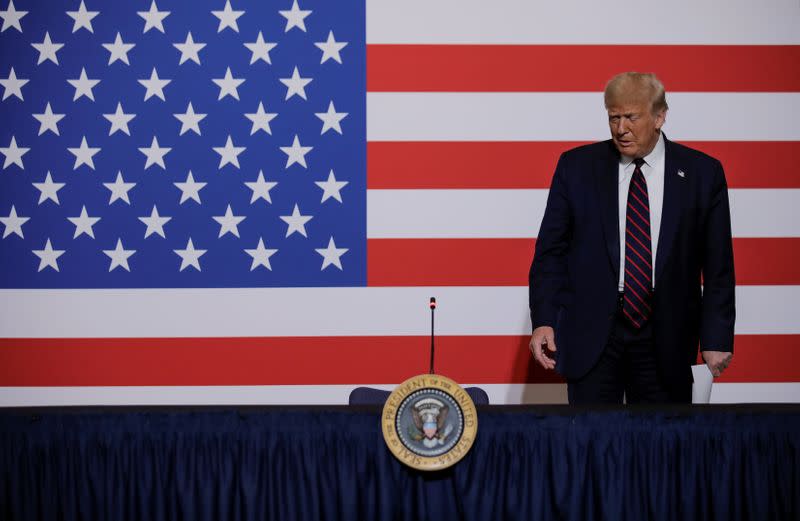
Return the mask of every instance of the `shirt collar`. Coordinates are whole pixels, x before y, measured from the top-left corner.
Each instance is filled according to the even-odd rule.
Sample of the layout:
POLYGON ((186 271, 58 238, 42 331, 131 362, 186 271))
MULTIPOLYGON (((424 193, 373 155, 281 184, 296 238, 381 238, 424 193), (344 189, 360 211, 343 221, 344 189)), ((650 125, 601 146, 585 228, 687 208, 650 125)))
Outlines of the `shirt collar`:
MULTIPOLYGON (((659 132, 659 137, 656 144, 651 152, 643 158, 646 165, 653 167, 663 157, 665 149, 664 136, 662 132, 659 132)), ((623 167, 625 169, 633 162, 634 158, 622 155, 620 158, 620 163, 623 167)))

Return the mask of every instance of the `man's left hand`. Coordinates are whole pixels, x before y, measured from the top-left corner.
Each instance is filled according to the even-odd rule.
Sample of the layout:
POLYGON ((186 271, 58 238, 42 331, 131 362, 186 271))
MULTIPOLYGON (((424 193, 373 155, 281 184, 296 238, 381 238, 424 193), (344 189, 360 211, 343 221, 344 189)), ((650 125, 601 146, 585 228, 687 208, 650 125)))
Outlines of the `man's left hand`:
POLYGON ((732 352, 712 351, 702 351, 702 356, 714 377, 719 377, 729 364, 732 358, 732 352))

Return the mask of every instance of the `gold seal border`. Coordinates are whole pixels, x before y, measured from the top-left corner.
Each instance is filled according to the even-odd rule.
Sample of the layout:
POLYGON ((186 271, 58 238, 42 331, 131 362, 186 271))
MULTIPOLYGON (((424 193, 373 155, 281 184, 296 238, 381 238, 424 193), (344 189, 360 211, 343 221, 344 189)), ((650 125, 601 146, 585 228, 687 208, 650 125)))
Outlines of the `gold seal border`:
POLYGON ((410 378, 403 382, 391 393, 384 406, 381 420, 384 439, 390 451, 399 460, 406 465, 422 471, 432 471, 445 469, 455 464, 463 458, 473 445, 477 431, 478 421, 476 408, 469 394, 456 382, 444 376, 433 374, 422 374, 410 378), (432 457, 421 456, 408 449, 399 438, 396 429, 396 415, 401 404, 409 395, 424 389, 430 389, 442 391, 447 394, 460 406, 462 411, 463 429, 460 439, 450 450, 438 456, 432 457))

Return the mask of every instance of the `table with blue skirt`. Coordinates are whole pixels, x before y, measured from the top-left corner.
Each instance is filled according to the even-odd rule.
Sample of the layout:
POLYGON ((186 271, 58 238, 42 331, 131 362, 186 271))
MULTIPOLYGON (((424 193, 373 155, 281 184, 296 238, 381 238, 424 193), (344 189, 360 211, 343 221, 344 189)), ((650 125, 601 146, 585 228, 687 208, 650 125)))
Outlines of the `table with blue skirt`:
POLYGON ((257 520, 491 520, 495 519, 624 520, 745 520, 800 519, 800 406, 771 404, 656 407, 480 406, 477 438, 469 454, 452 468, 428 474, 404 466, 387 450, 381 432, 380 407, 197 407, 0 409, 0 520, 220 521, 257 520))

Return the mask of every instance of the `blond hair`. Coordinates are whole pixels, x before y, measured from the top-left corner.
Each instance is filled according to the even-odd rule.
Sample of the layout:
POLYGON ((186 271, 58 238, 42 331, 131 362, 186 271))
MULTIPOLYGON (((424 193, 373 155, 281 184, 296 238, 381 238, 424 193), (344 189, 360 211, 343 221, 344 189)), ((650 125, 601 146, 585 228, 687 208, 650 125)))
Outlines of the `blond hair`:
POLYGON ((604 100, 606 108, 619 102, 646 102, 650 104, 652 113, 657 113, 668 109, 665 94, 665 88, 659 79, 652 73, 623 72, 610 79, 605 87, 604 100))

